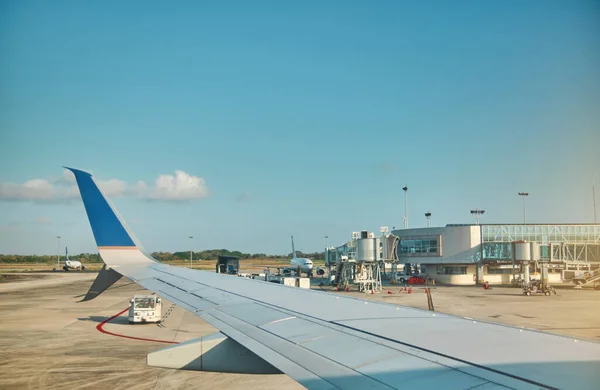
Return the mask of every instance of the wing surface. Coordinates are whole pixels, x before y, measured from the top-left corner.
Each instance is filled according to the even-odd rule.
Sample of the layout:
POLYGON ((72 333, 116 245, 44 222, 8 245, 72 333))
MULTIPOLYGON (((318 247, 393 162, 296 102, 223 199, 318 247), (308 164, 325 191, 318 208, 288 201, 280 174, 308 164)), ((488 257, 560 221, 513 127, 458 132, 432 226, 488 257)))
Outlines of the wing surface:
POLYGON ((138 248, 135 239, 105 198, 89 173, 72 169, 75 174, 101 255, 108 267, 149 290, 161 295, 203 319, 304 386, 311 389, 502 389, 597 389, 600 382, 600 344, 529 330, 421 310, 243 278, 171 266, 157 262, 138 248), (106 229, 118 232, 111 235, 106 229))

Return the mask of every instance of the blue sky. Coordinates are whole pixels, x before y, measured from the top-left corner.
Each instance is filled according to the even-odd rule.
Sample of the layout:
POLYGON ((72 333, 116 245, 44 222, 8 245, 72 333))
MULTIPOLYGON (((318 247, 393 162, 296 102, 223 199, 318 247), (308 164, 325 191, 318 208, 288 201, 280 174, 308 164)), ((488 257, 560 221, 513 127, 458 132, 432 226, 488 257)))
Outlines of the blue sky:
POLYGON ((517 192, 528 191, 527 212, 529 222, 593 223, 591 179, 594 174, 600 190, 600 3, 591 1, 421 1, 318 1, 284 2, 275 1, 165 2, 4 1, 0 10, 0 253, 55 254, 58 234, 74 253, 96 251, 85 213, 61 167, 67 165, 92 171, 97 179, 105 181, 112 200, 147 250, 186 250, 193 234, 195 249, 227 248, 251 252, 290 253, 289 234, 295 235, 298 250, 321 251, 327 234, 331 245, 347 241, 352 231, 402 225, 404 210, 403 185, 409 186, 409 227, 424 227, 426 210, 432 210, 432 225, 473 222, 469 209, 485 208, 484 223, 522 222, 522 207, 517 192))

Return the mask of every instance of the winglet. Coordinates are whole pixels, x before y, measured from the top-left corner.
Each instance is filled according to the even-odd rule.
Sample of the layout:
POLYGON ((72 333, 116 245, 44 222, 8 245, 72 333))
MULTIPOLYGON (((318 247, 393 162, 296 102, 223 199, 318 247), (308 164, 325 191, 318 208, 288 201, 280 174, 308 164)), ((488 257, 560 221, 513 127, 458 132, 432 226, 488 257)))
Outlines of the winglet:
POLYGON ((72 172, 75 176, 94 236, 99 249, 106 247, 136 247, 136 245, 125 228, 122 222, 101 191, 98 187, 90 173, 81 170, 65 167, 72 172))
POLYGON ((155 262, 151 257, 142 252, 133 235, 129 230, 117 211, 110 203, 96 183, 90 173, 77 169, 65 167, 74 174, 95 239, 100 254, 104 262, 111 268, 126 265, 155 262))

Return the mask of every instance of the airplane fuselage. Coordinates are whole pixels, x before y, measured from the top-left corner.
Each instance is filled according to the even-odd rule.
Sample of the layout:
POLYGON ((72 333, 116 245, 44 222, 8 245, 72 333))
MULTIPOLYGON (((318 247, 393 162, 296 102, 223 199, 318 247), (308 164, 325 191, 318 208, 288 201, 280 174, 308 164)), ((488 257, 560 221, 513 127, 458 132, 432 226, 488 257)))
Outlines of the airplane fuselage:
POLYGON ((293 271, 297 272, 300 266, 300 273, 305 273, 310 276, 312 275, 313 264, 311 260, 306 258, 298 258, 296 255, 293 236, 291 236, 292 250, 292 258, 290 261, 290 267, 293 271))
POLYGON ((68 249, 69 248, 65 247, 65 264, 63 267, 63 271, 68 271, 72 269, 77 270, 85 270, 86 268, 80 261, 74 260, 70 260, 69 258, 68 249))
POLYGON ((290 261, 290 268, 295 271, 300 267, 300 271, 301 273, 312 274, 313 264, 311 260, 306 258, 292 258, 290 261))
POLYGON ((66 260, 63 269, 66 270, 72 269, 81 270, 85 269, 85 268, 81 263, 80 261, 66 260))

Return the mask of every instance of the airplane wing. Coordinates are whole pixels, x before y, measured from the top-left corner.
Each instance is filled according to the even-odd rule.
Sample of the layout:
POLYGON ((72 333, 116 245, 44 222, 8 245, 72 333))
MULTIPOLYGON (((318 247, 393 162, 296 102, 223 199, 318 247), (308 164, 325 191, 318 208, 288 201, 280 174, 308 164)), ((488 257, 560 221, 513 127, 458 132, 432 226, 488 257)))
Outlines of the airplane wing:
POLYGON ((105 265, 88 294, 92 299, 123 276, 179 305, 220 330, 219 334, 205 340, 194 340, 148 354, 148 364, 163 367, 230 372, 265 373, 284 372, 308 389, 479 389, 600 389, 600 344, 536 331, 327 293, 209 272, 171 266, 158 262, 143 251, 124 222, 87 172, 69 168, 74 173, 98 248, 105 265), (221 345, 220 350, 209 348, 217 344, 221 345))

